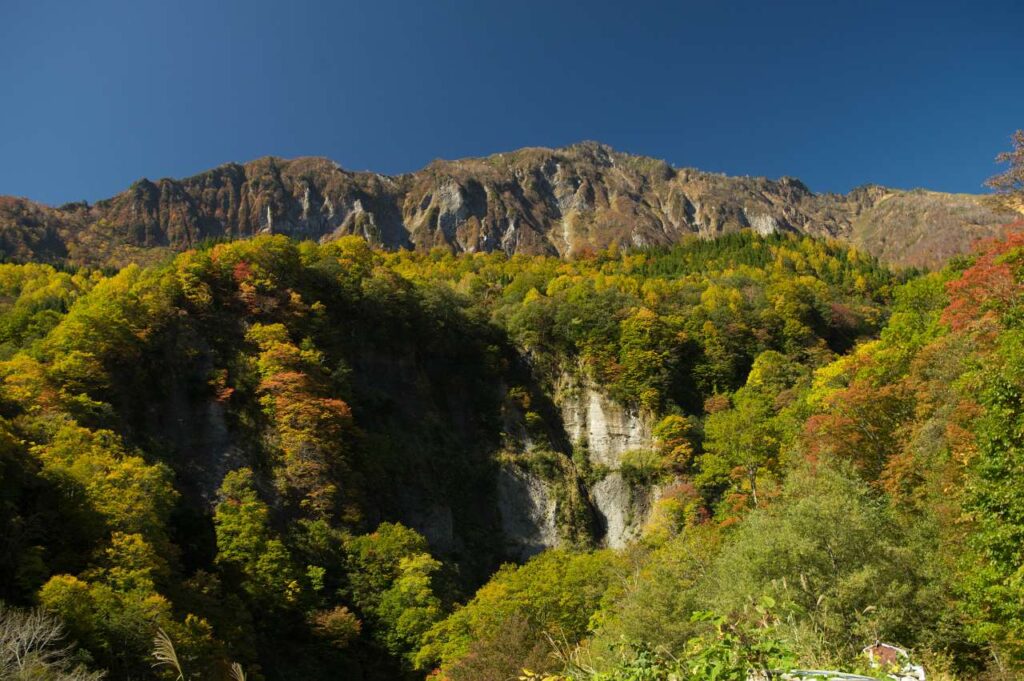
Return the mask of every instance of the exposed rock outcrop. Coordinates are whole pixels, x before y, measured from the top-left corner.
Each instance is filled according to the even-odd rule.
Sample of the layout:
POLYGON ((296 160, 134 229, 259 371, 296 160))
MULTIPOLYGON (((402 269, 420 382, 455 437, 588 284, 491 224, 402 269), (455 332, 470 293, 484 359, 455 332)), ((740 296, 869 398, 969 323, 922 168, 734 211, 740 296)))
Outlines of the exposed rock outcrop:
POLYGON ((649 518, 654 504, 661 495, 658 487, 636 486, 629 483, 619 471, 611 471, 591 486, 590 492, 603 524, 603 541, 606 546, 613 548, 623 548, 630 542, 640 537, 649 518))
POLYGON ((560 388, 559 397, 565 431, 573 443, 585 443, 590 460, 593 465, 617 468, 624 453, 632 450, 652 447, 652 425, 650 415, 644 412, 628 410, 611 399, 588 382, 567 377, 560 388))
POLYGON ((644 411, 630 410, 615 402, 587 380, 566 376, 562 380, 558 390, 558 398, 566 434, 577 449, 585 449, 592 472, 589 494, 601 524, 601 541, 610 548, 621 548, 640 535, 659 491, 655 488, 631 484, 620 471, 624 454, 632 451, 653 448, 653 415, 644 411))
POLYGON ((556 498, 549 484, 525 470, 512 465, 504 465, 498 470, 497 499, 507 555, 523 560, 559 544, 559 537, 556 515, 556 498))
POLYGON ((92 205, 78 203, 52 208, 23 199, 0 197, 0 252, 6 260, 37 260, 95 264, 121 264, 155 259, 167 252, 192 248, 206 239, 240 238, 262 233, 283 233, 299 238, 324 240, 354 233, 386 248, 449 248, 461 252, 497 251, 565 256, 614 244, 629 247, 668 245, 690 235, 708 238, 750 227, 763 234, 788 231, 845 239, 891 262, 907 265, 932 265, 969 248, 975 238, 994 234, 1020 214, 985 197, 865 186, 846 195, 815 194, 798 180, 733 177, 673 167, 662 161, 617 152, 604 145, 589 142, 558 149, 531 148, 487 157, 435 162, 418 172, 390 177, 368 172, 349 172, 326 158, 263 158, 244 164, 230 163, 186 179, 139 180, 125 192, 92 205))

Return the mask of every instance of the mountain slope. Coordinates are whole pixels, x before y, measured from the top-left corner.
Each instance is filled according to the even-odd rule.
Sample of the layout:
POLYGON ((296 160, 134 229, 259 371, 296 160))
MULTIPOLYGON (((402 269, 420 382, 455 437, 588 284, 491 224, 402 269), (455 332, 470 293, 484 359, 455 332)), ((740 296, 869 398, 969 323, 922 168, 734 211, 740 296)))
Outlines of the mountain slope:
POLYGON ((382 252, 355 236, 320 245, 266 235, 189 252, 156 266, 68 273, 43 264, 0 264, 0 601, 21 606, 42 605, 64 617, 69 633, 112 678, 151 678, 153 629, 163 626, 192 670, 214 680, 233 658, 255 679, 385 681, 422 678, 433 659, 416 660, 425 630, 509 560, 521 560, 550 548, 623 547, 642 533, 666 486, 690 467, 705 401, 744 384, 756 362, 762 375, 788 375, 802 362, 820 363, 876 334, 899 276, 841 244, 784 234, 762 237, 748 232, 656 252, 573 259, 382 252))
POLYGON ((604 145, 588 142, 559 149, 531 148, 487 157, 435 162, 418 172, 395 176, 346 171, 327 159, 310 157, 294 159, 263 158, 242 165, 230 163, 186 179, 140 180, 119 195, 90 205, 78 203, 52 208, 24 199, 0 196, 0 250, 7 259, 116 265, 156 259, 168 251, 184 250, 208 239, 240 238, 268 232, 321 241, 355 233, 389 249, 449 247, 459 252, 497 251, 565 256, 614 244, 627 247, 672 244, 689 235, 712 237, 750 227, 762 233, 784 230, 843 239, 898 265, 935 265, 955 254, 965 252, 977 238, 1000 233, 1000 226, 1020 216, 985 197, 865 186, 846 195, 815 194, 798 180, 733 177, 673 167, 660 160, 617 152, 604 145))

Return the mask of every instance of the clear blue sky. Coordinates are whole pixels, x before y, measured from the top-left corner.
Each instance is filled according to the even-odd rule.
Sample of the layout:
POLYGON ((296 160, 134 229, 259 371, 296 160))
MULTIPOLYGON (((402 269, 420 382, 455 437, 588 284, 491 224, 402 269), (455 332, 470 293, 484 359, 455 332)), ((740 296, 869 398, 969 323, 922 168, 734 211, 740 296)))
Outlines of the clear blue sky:
POLYGON ((992 158, 1024 122, 1024 3, 1015 0, 953 3, 893 0, 854 2, 717 1, 652 3, 635 0, 576 2, 518 0, 314 2, 208 1, 0 0, 0 194, 23 195, 51 203, 110 196, 140 177, 184 176, 222 163, 268 156, 326 155, 347 168, 392 173, 414 170, 434 159, 479 155, 531 145, 558 146, 589 138, 680 165, 738 174, 799 177, 816 191, 844 191, 866 182, 978 192, 982 181, 997 170, 992 158))

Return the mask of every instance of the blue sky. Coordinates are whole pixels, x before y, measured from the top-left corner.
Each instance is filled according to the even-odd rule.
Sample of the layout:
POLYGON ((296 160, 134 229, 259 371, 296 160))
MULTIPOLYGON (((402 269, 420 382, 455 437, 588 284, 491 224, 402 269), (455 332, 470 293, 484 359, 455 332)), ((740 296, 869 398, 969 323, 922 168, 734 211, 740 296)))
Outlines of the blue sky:
POLYGON ((736 174, 801 177, 815 191, 845 191, 867 182, 955 191, 979 191, 1014 128, 1024 127, 1024 2, 815 1, 591 2, 530 1, 304 2, 92 1, 0 0, 0 192, 55 203, 113 195, 138 177, 187 176, 227 161, 244 161, 267 154, 328 156, 347 168, 392 173, 415 170, 433 159, 480 155, 526 146, 559 146, 588 138, 685 166, 736 174))

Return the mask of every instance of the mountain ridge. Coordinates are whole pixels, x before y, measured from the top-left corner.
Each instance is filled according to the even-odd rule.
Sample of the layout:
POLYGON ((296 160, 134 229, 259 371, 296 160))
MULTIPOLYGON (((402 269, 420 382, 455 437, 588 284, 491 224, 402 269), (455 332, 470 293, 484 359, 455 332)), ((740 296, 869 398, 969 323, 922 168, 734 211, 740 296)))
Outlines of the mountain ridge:
POLYGON ((623 247, 667 246, 690 236, 709 238, 749 228, 764 234, 785 231, 842 239, 892 264, 907 266, 935 266, 951 256, 966 252, 977 239, 998 234, 1021 214, 991 196, 893 189, 869 183, 844 194, 812 192, 800 179, 733 176, 671 165, 664 161, 617 151, 602 143, 587 141, 559 148, 531 147, 479 157, 432 161, 419 171, 394 175, 347 170, 326 157, 308 156, 289 159, 267 156, 243 163, 230 162, 185 178, 139 179, 119 194, 93 203, 77 202, 51 207, 28 199, 0 196, 0 251, 6 260, 118 266, 131 262, 148 262, 212 239, 235 239, 267 232, 323 241, 354 233, 386 249, 444 247, 459 252, 497 251, 565 256, 616 245, 623 247))

